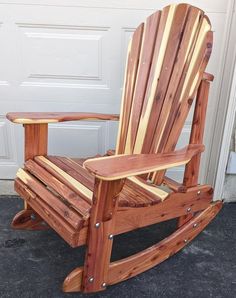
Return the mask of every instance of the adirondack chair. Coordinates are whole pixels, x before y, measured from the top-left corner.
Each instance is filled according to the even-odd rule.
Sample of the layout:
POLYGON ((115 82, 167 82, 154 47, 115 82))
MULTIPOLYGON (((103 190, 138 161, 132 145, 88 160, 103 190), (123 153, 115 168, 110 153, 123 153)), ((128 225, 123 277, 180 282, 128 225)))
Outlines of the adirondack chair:
POLYGON ((8 113, 7 118, 13 122, 23 124, 25 133, 25 166, 18 170, 15 182, 15 189, 25 201, 25 208, 14 217, 12 227, 18 229, 40 230, 51 226, 72 248, 87 244, 87 250, 84 266, 75 268, 66 278, 62 287, 65 292, 81 291, 86 292, 94 292, 103 290, 108 286, 125 280, 147 270, 165 260, 181 249, 203 230, 222 208, 222 201, 212 202, 213 188, 209 185, 198 185, 200 157, 204 149, 203 136, 209 88, 213 75, 204 72, 212 50, 212 34, 210 21, 202 10, 187 4, 174 4, 154 13, 136 29, 129 44, 125 75, 123 96, 120 116, 91 113, 8 113), (108 120, 120 120, 116 150, 110 150, 106 156, 86 159, 76 159, 47 155, 48 123, 85 119, 108 120), (149 248, 131 256, 114 262, 110 261, 114 236, 153 224, 169 220, 178 218, 177 230, 165 239, 149 248), (194 98, 196 99, 189 145, 179 151, 175 148, 194 98), (185 164, 183 183, 179 183, 166 176, 166 169, 185 164))

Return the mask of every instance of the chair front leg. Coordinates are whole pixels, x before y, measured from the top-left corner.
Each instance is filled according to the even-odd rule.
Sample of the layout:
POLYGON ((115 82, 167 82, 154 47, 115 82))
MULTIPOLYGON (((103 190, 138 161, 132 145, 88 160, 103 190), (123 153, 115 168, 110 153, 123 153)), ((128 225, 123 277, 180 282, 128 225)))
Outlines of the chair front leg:
MULTIPOLYGON (((47 153, 48 141, 48 125, 47 123, 45 124, 25 124, 24 127, 24 132, 25 136, 24 141, 25 139, 24 154, 24 160, 26 161, 33 158, 38 155, 46 155, 47 153)), ((32 209, 31 207, 27 205, 26 200, 25 202, 25 209, 32 209)))
MULTIPOLYGON (((24 127, 25 140, 24 153, 24 158, 26 162, 28 159, 32 159, 38 155, 47 155, 48 135, 48 124, 25 124, 24 127)), ((12 222, 12 227, 16 229, 28 229, 39 230, 47 228, 42 224, 43 220, 41 219, 27 203, 25 199, 24 202, 24 209, 16 214, 12 222), (37 220, 34 219, 37 218, 37 220)), ((24 199, 25 196, 25 192, 27 188, 26 187, 24 192, 24 184, 21 188, 17 187, 18 184, 15 184, 15 189, 18 194, 24 199)))
POLYGON ((113 241, 113 236, 115 221, 115 215, 118 204, 118 196, 124 184, 124 179, 113 181, 105 181, 97 179, 95 181, 95 185, 93 201, 90 218, 88 240, 83 275, 82 290, 85 292, 97 292, 105 289, 108 278, 108 273, 113 241))

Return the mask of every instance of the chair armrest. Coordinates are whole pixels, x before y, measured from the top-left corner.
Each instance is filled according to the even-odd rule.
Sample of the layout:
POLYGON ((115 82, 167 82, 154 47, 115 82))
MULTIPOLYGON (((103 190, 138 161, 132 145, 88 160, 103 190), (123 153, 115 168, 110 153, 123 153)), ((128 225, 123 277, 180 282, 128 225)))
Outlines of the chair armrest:
POLYGON ((119 120, 119 115, 113 114, 88 113, 82 112, 11 112, 6 115, 7 119, 11 121, 12 122, 22 124, 37 124, 54 123, 67 121, 86 120, 119 120))
POLYGON ((106 180, 108 181, 115 180, 147 173, 160 170, 164 170, 173 167, 186 164, 190 161, 193 156, 204 151, 204 145, 192 144, 184 148, 170 153, 156 154, 145 154, 123 155, 114 155, 114 156, 91 159, 84 162, 84 167, 98 178, 102 180, 106 180))

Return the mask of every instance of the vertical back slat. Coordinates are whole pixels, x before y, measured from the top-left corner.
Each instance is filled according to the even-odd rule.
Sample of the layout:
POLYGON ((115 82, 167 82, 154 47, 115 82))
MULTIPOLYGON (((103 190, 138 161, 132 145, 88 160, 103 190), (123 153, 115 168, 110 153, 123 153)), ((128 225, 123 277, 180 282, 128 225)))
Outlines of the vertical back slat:
MULTIPOLYGON (((185 27, 189 6, 188 4, 181 4, 176 7, 175 13, 173 17, 171 29, 169 32, 168 41, 167 45, 159 78, 158 77, 157 91, 153 103, 146 132, 145 137, 141 151, 142 153, 146 153, 150 152, 153 139, 160 138, 156 133, 156 129, 157 125, 159 126, 159 118, 161 114, 163 108, 166 104, 166 95, 172 74, 175 63, 185 27)), ((178 61, 177 65, 180 63, 178 61)))
POLYGON ((212 48, 213 33, 210 30, 206 35, 201 46, 201 52, 204 52, 204 56, 199 55, 195 61, 192 65, 192 69, 190 69, 191 74, 189 76, 189 85, 186 86, 185 92, 181 98, 179 102, 179 107, 176 113, 176 117, 174 119, 172 127, 165 147, 167 151, 174 150, 176 144, 188 113, 201 81, 202 77, 210 56, 212 48))
POLYGON ((135 143, 137 131, 139 123, 141 111, 143 106, 143 102, 145 95, 148 80, 153 56, 153 52, 157 33, 161 15, 160 10, 149 17, 147 19, 144 27, 143 38, 140 54, 140 59, 135 87, 131 112, 129 122, 128 132, 127 136, 125 149, 125 153, 130 154, 133 152, 133 148, 135 143))
POLYGON ((176 57, 170 80, 167 91, 165 97, 164 103, 155 129, 155 133, 152 139, 152 146, 150 151, 154 153, 160 152, 164 148, 160 147, 168 136, 164 131, 165 127, 171 125, 171 119, 174 111, 177 107, 178 99, 179 101, 180 92, 183 86, 185 77, 193 52, 199 29, 198 28, 200 23, 202 19, 203 13, 197 9, 191 7, 188 11, 188 13, 183 34, 182 39, 179 45, 179 49, 176 57))
MULTIPOLYGON (((173 118, 173 123, 171 127, 166 126, 165 128, 166 132, 165 132, 168 136, 166 143, 162 152, 169 152, 174 150, 178 140, 188 114, 192 103, 195 96, 198 88, 200 84, 202 77, 210 56, 212 48, 213 33, 209 30, 206 34, 202 44, 199 43, 199 48, 201 45, 201 52, 204 52, 204 57, 202 54, 197 57, 195 61, 191 66, 189 72, 189 83, 186 87, 185 93, 183 92, 177 109, 173 118)), ((157 173, 156 172, 153 178, 154 183, 159 184, 162 182, 164 173, 164 171, 157 173)))
POLYGON ((116 155, 124 152, 127 134, 132 104, 133 98, 134 89, 136 81, 137 70, 138 68, 140 51, 142 40, 143 30, 144 24, 142 23, 136 30, 134 33, 129 45, 128 51, 128 55, 126 65, 126 71, 124 84, 125 84, 123 92, 122 105, 121 109, 120 122, 117 141, 116 155))
POLYGON ((168 40, 169 34, 171 27, 176 6, 172 5, 167 7, 163 9, 161 16, 159 27, 156 40, 152 64, 149 77, 148 83, 141 114, 140 121, 137 133, 136 140, 134 148, 134 153, 140 153, 142 149, 147 128, 150 116, 152 109, 153 102, 155 98, 157 90, 157 86, 166 49, 168 40))

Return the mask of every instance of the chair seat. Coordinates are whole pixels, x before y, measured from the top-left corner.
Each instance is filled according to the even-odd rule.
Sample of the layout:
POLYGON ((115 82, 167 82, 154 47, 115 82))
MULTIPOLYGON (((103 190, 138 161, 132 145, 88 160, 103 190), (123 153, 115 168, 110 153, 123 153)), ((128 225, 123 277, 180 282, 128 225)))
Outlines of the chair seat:
MULTIPOLYGON (((94 182, 95 178, 83 166, 83 162, 87 159, 74 159, 65 157, 53 156, 37 156, 32 160, 28 160, 25 164, 24 169, 20 169, 17 174, 16 189, 22 196, 22 192, 28 192, 28 202, 34 210, 60 234, 65 240, 73 246, 74 240, 79 230, 88 224, 93 194, 94 182), (67 235, 71 235, 71 238, 67 239, 67 235)), ((153 186, 140 178, 136 177, 131 177, 126 180, 123 188, 119 196, 118 203, 119 208, 126 208, 145 207, 159 203, 168 196, 168 193, 155 186, 153 186)))

